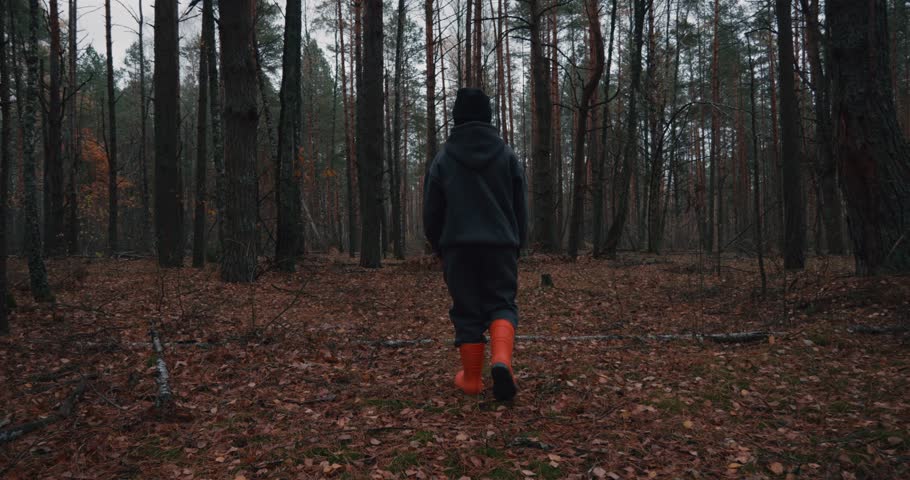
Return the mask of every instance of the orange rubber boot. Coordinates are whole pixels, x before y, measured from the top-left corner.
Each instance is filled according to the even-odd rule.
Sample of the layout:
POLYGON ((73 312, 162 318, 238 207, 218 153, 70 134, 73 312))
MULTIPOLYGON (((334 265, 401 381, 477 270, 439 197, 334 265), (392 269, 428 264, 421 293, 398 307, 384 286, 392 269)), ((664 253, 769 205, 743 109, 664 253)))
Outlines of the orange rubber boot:
POLYGON ((459 348, 463 369, 456 374, 455 379, 456 386, 468 395, 478 395, 483 391, 482 372, 485 348, 485 344, 481 343, 475 344, 462 344, 459 348))
POLYGON ((517 386, 515 382, 512 367, 512 358, 514 343, 514 327, 510 321, 504 319, 494 320, 490 327, 491 347, 492 352, 491 359, 491 373, 494 382, 493 391, 497 401, 511 401, 517 393, 517 386))

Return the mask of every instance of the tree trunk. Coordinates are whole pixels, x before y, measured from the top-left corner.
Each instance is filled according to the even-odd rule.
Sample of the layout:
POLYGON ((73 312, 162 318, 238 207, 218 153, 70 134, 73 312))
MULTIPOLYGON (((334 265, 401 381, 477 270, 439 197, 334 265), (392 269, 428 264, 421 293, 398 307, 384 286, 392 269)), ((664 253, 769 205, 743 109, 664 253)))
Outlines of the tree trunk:
POLYGON ((381 264, 381 219, 383 215, 382 206, 382 151, 384 135, 383 114, 383 49, 382 14, 383 6, 381 0, 362 0, 365 4, 363 19, 362 72, 361 88, 358 92, 358 119, 357 124, 358 136, 358 169, 360 184, 361 226, 361 250, 360 266, 368 268, 379 268, 381 264))
MULTIPOLYGON (((649 105, 648 120, 650 131, 650 160, 648 181, 647 216, 647 252, 652 253, 660 253, 662 237, 661 189, 663 184, 664 162, 664 145, 665 140, 663 132, 667 85, 658 83, 657 78, 657 32, 654 27, 655 15, 652 0, 649 5, 649 54, 648 61, 649 105)), ((669 16, 671 9, 668 1, 667 10, 669 16)), ((665 83, 668 79, 668 75, 662 75, 665 83)), ((665 34, 669 35, 669 25, 665 34)), ((669 48, 665 54, 669 56, 669 48)))
POLYGON ((403 94, 402 81, 404 29, 406 17, 405 0, 399 0, 398 5, 395 57, 393 131, 393 154, 391 159, 390 180, 391 224, 390 233, 392 237, 394 255, 396 259, 404 259, 404 233, 402 227, 403 218, 401 205, 402 179, 401 133, 402 125, 401 98, 403 94))
MULTIPOLYGON (((146 76, 145 65, 144 38, 144 16, 142 2, 139 2, 138 9, 139 84, 140 94, 140 133, 139 156, 140 166, 142 214, 141 219, 141 235, 140 244, 143 251, 151 250, 150 240, 152 236, 151 225, 151 211, 148 178, 147 151, 147 100, 145 80, 146 76)), ((73 54, 72 61, 74 76, 76 61, 75 54, 73 54)), ((72 204, 75 205, 75 186, 72 190, 72 204)), ((76 0, 72 0, 74 12, 76 0)), ((204 37, 203 41, 207 43, 208 39, 204 37)), ((71 47, 75 48, 74 40, 71 47)), ((75 26, 75 19, 71 20, 75 26)), ((75 130, 75 118, 73 124, 75 130)), ((75 207, 71 207, 75 213, 75 207)), ((75 169, 73 175, 75 178, 75 169)))
POLYGON ((601 30, 598 3, 594 0, 586 0, 585 7, 589 23, 589 40, 592 49, 589 73, 583 88, 576 118, 574 147, 573 196, 571 222, 568 245, 568 255, 573 259, 577 257, 580 245, 583 241, 582 223, 584 215, 585 190, 587 182, 584 149, 591 100, 603 74, 604 64, 603 38, 601 30))
MULTIPOLYGON (((506 144, 510 144, 509 132, 507 126, 507 111, 505 76, 503 26, 503 9, 502 0, 498 0, 498 9, 495 10, 497 18, 495 23, 497 67, 496 73, 497 95, 497 100, 500 132, 503 139, 506 144)), ((491 12, 494 11, 492 1, 490 0, 491 7, 491 12)))
POLYGON ((211 123, 213 158, 215 181, 215 199, 217 229, 222 255, 224 250, 224 239, 225 193, 223 132, 221 119, 222 111, 222 95, 218 70, 218 58, 215 40, 215 26, 212 0, 203 0, 203 33, 207 56, 210 119, 211 123))
POLYGON ((885 0, 858 2, 851 0, 828 0, 826 14, 829 24, 830 54, 830 72, 832 83, 833 117, 837 126, 834 132, 835 154, 847 207, 848 228, 853 242, 857 273, 863 275, 910 271, 910 241, 908 237, 910 202, 910 148, 902 137, 896 111, 890 77, 888 30, 885 0))
POLYGON ((183 263, 184 235, 183 179, 179 157, 180 129, 179 98, 179 70, 178 13, 176 0, 157 0, 155 6, 155 49, 154 91, 155 111, 154 119, 155 137, 155 227, 158 244, 158 262, 161 267, 180 267, 183 263))
POLYGON ((629 193, 633 171, 637 162, 638 145, 637 136, 637 125, 638 121, 637 106, 637 97, 639 93, 642 65, 642 56, 644 21, 646 7, 645 0, 635 0, 634 18, 634 43, 630 64, 631 70, 630 77, 629 102, 627 116, 627 129, 624 147, 624 157, 619 188, 620 188, 617 211, 613 222, 607 234, 604 247, 604 254, 609 258, 614 258, 628 217, 629 203, 629 193))
POLYGON ((794 74, 794 56, 791 19, 791 0, 776 0, 776 9, 778 24, 778 37, 780 89, 780 118, 782 146, 785 226, 784 224, 784 265, 786 269, 804 269, 805 261, 806 230, 805 223, 805 206, 802 190, 799 143, 800 133, 799 126, 799 108, 796 96, 794 74))
POLYGON ((346 199, 348 226, 348 254, 353 258, 356 253, 359 236, 357 232, 356 199, 354 186, 355 176, 353 137, 353 100, 348 93, 348 84, 345 63, 344 24, 341 5, 343 0, 337 0, 337 10, 341 59, 341 67, 342 95, 344 111, 345 145, 346 187, 346 199))
POLYGON ((474 14, 473 18, 474 24, 474 38, 473 47, 472 74, 476 88, 484 89, 484 72, 481 60, 482 40, 482 0, 474 0, 474 14))
POLYGON ((761 197, 759 175, 760 175, 759 162, 759 139, 757 125, 756 95, 754 62, 752 56, 751 45, 747 39, 750 82, 750 93, 751 115, 753 170, 752 180, 753 190, 754 224, 754 237, 755 241, 762 286, 762 295, 766 294, 767 288, 767 283, 764 262, 763 228, 762 224, 763 216, 761 209, 761 197))
POLYGON ((11 151, 12 117, 9 86, 10 79, 7 61, 7 47, 9 39, 6 34, 7 9, 0 7, 0 115, 2 119, 0 126, 0 336, 7 335, 10 331, 8 322, 9 306, 8 302, 7 261, 8 248, 7 221, 9 193, 9 177, 11 161, 11 151))
POLYGON ((598 158, 594 160, 597 166, 593 191, 593 252, 595 258, 601 257, 603 248, 605 188, 606 174, 606 161, 609 154, 608 143, 608 131, 610 115, 610 96, 611 74, 613 55, 613 48, 617 14, 618 0, 611 0, 611 19, 609 43, 607 49, 608 54, 605 70, 603 118, 603 127, 601 134, 602 151, 598 158))
POLYGON ((113 255, 118 249, 118 192, 117 177, 118 159, 116 119, 116 105, 112 50, 110 0, 105 0, 105 18, 107 61, 107 92, 109 124, 108 152, 108 192, 109 196, 108 239, 108 250, 113 255))
MULTIPOLYGON (((472 16, 473 12, 471 0, 466 0, 466 11, 465 34, 464 68, 463 76, 464 78, 464 87, 473 87, 474 83, 472 80, 472 65, 473 55, 472 44, 473 40, 472 29, 472 16)), ((480 0, 473 0, 479 2, 480 0)))
POLYGON ((39 106, 39 61, 38 30, 40 10, 37 0, 29 0, 29 38, 26 50, 26 62, 27 68, 24 112, 22 120, 23 150, 23 170, 25 190, 25 218, 26 222, 24 240, 28 261, 31 292, 35 300, 41 302, 49 302, 55 300, 49 286, 43 252, 37 198, 37 181, 35 172, 37 133, 36 117, 39 106))
POLYGON ((49 59, 48 63, 49 83, 47 121, 48 136, 44 154, 44 235, 46 252, 51 256, 63 255, 64 251, 64 206, 62 144, 62 102, 61 98, 62 78, 60 62, 61 58, 61 45, 58 0, 50 0, 48 21, 50 37, 49 59))
POLYGON ((818 20, 819 0, 814 0, 810 5, 808 0, 801 0, 807 26, 805 37, 807 47, 813 87, 815 91, 816 135, 817 154, 819 158, 819 174, 821 186, 823 220, 828 254, 841 255, 845 251, 842 230, 842 210, 837 188, 837 169, 834 159, 828 76, 823 67, 820 44, 822 40, 822 35, 818 20))
POLYGON ((225 219, 221 278, 229 282, 252 282, 255 278, 257 251, 258 185, 256 166, 259 111, 256 99, 257 81, 256 47, 254 38, 256 11, 256 0, 239 0, 221 3, 220 39, 224 85, 224 151, 226 190, 231 193, 225 197, 225 219))
POLYGON ((302 9, 300 0, 287 0, 285 17, 286 21, 282 62, 281 99, 281 108, 279 116, 278 147, 276 173, 277 224, 276 243, 276 263, 281 270, 291 272, 295 271, 295 260, 303 251, 303 238, 304 230, 301 214, 300 168, 297 159, 298 137, 295 119, 299 116, 301 105, 300 91, 301 65, 301 23, 302 9))
POLYGON ((544 33, 542 27, 543 11, 538 0, 529 0, 530 14, 529 28, 531 48, 530 53, 534 124, 531 144, 533 197, 533 231, 534 243, 542 252, 555 253, 560 248, 557 234, 556 209, 551 151, 551 129, 552 101, 550 93, 549 64, 544 54, 544 33))
MULTIPOLYGON (((435 46, 434 35, 434 0, 425 0, 424 6, 425 20, 426 55, 426 103, 427 107, 426 118, 426 153, 423 173, 428 172, 432 162, 434 160, 438 150, 436 115, 436 102, 435 91, 436 87, 435 70, 435 61, 434 50, 435 46)), ((444 104, 442 108, 447 108, 444 104)))
POLYGON ((197 268, 203 268, 205 264, 207 203, 206 176, 208 160, 207 123, 208 95, 208 58, 205 34, 203 33, 200 43, 199 58, 197 110, 197 135, 196 139, 197 147, 195 190, 195 202, 193 242, 193 266, 197 268))

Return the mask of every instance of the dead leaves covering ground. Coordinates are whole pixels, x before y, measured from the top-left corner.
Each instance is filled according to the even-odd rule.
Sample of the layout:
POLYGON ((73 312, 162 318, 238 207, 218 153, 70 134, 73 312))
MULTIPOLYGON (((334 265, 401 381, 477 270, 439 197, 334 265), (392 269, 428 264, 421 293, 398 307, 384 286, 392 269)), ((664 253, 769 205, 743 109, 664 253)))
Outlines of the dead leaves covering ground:
POLYGON ((864 335, 847 332, 850 325, 908 326, 910 283, 906 277, 861 279, 850 276, 848 259, 817 259, 800 275, 771 272, 768 296, 761 299, 752 261, 728 258, 719 278, 695 256, 627 257, 614 262, 583 260, 573 264, 543 256, 522 260, 520 333, 554 337, 606 334, 709 333, 760 330, 777 332, 768 342, 746 345, 622 341, 608 342, 534 341, 517 344, 516 371, 521 391, 514 405, 496 405, 489 393, 478 399, 461 396, 450 384, 457 360, 446 315, 448 300, 440 273, 415 260, 368 272, 342 256, 311 257, 295 276, 268 272, 253 286, 222 284, 214 269, 158 271, 152 262, 70 259, 50 263, 58 305, 34 305, 27 296, 24 265, 13 265, 17 308, 12 321, 13 335, 0 340, 0 423, 4 428, 50 415, 85 376, 93 375, 73 415, 0 447, 0 477, 81 479, 433 478, 757 478, 910 478, 909 342, 906 334, 864 335), (166 417, 154 414, 154 354, 147 342, 152 321, 167 344, 165 353, 178 401, 176 412, 166 417), (402 348, 382 348, 369 341, 424 338, 434 341, 402 348), (551 273, 556 287, 541 289, 540 273, 551 273))

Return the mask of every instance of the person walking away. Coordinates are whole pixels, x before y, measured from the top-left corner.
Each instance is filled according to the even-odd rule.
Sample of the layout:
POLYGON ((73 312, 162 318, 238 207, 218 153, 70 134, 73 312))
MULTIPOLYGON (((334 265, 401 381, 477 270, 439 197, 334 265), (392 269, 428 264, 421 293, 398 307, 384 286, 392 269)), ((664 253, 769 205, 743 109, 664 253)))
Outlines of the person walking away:
POLYGON ((423 213, 425 235, 433 250, 443 261, 444 278, 453 303, 449 313, 455 332, 455 344, 460 353, 462 368, 455 377, 455 385, 468 395, 481 394, 484 388, 482 374, 486 343, 485 332, 489 331, 491 348, 491 373, 494 397, 499 401, 511 401, 518 392, 512 365, 515 330, 519 321, 516 298, 520 249, 525 247, 527 234, 527 204, 525 175, 514 153, 493 127, 490 100, 481 89, 463 88, 458 91, 453 110, 454 128, 426 174, 423 213))

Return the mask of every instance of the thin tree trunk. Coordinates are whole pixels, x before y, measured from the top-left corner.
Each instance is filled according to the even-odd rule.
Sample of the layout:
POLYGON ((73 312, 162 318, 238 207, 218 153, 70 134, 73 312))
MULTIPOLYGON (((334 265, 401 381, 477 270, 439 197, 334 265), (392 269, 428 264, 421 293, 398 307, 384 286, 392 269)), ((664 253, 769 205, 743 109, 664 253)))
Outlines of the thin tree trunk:
POLYGON ((64 206, 62 144, 62 107, 61 90, 62 86, 61 61, 61 39, 58 0, 50 0, 48 22, 50 37, 49 59, 48 63, 49 83, 47 122, 48 136, 44 154, 44 233, 46 252, 51 256, 63 255, 64 251, 64 206))
POLYGON ((805 262, 805 246, 806 242, 805 209, 802 190, 799 144, 799 108, 796 96, 794 77, 794 56, 791 19, 791 0, 776 0, 776 9, 778 25, 778 46, 780 62, 779 66, 781 99, 780 112, 780 124, 782 128, 782 145, 785 225, 784 258, 785 269, 803 269, 805 262))
POLYGON ((37 133, 36 117, 39 106, 39 85, 38 30, 40 10, 37 0, 29 0, 29 37, 26 49, 26 60, 27 70, 24 107, 22 122, 23 140, 23 169, 25 189, 25 212, 26 226, 24 240, 28 261, 31 292, 35 300, 41 302, 52 302, 54 297, 50 289, 43 253, 37 198, 37 181, 35 172, 37 133))
POLYGON ((593 253, 596 259, 602 255, 604 232, 604 215, 606 162, 609 150, 607 146, 610 114, 610 98, 611 72, 613 56, 613 48, 617 14, 618 0, 611 0, 611 18, 609 44, 607 50, 608 54, 605 70, 603 118, 603 127, 601 134, 602 151, 598 158, 594 160, 598 167, 595 174, 595 183, 593 191, 593 253))
POLYGON ((0 8, 0 115, 2 119, 0 126, 0 336, 7 335, 10 331, 8 317, 9 315, 7 269, 8 239, 7 228, 7 221, 9 198, 9 183, 11 156, 12 117, 9 86, 10 80, 8 65, 7 47, 9 42, 6 32, 7 12, 5 8, 0 8))
POLYGON ((837 188, 837 169, 834 159, 833 140, 828 77, 823 67, 820 44, 822 40, 822 35, 818 20, 819 0, 815 0, 810 4, 808 0, 801 0, 802 8, 806 19, 807 27, 805 37, 807 47, 813 87, 815 91, 816 134, 817 154, 819 158, 819 174, 821 186, 823 218, 828 254, 841 255, 845 251, 841 220, 843 215, 837 188))
POLYGON ((763 228, 762 224, 763 216, 761 209, 761 197, 759 175, 760 175, 759 162, 759 141, 757 125, 756 96, 754 63, 751 48, 751 44, 747 38, 750 81, 751 122, 752 138, 753 172, 752 178, 753 190, 754 225, 754 237, 755 241, 762 286, 762 295, 765 295, 767 291, 767 282, 764 261, 763 228))
POLYGON ((118 187, 117 182, 118 156, 118 147, 116 121, 116 104, 114 78, 111 27, 110 0, 105 0, 105 19, 107 62, 107 92, 109 124, 108 159, 108 193, 109 197, 108 238, 108 249, 111 254, 115 254, 118 249, 118 187))
POLYGON ((466 0, 466 11, 465 34, 465 43, 463 75, 464 79, 464 87, 471 87, 475 86, 472 80, 472 64, 473 56, 472 43, 473 39, 472 30, 472 16, 473 12, 472 5, 472 1, 482 1, 480 0, 466 0))
POLYGON ((205 264, 207 203, 206 176, 208 162, 207 121, 208 97, 208 60, 206 39, 203 33, 199 47, 198 94, 197 101, 197 135, 196 139, 197 147, 195 190, 194 233, 193 242, 193 266, 197 268, 203 268, 205 264))
POLYGON ((482 42, 482 0, 473 0, 474 12, 473 20, 474 22, 474 33, 472 69, 472 75, 474 79, 475 87, 484 89, 484 71, 481 60, 482 42))
POLYGON ((184 230, 183 179, 179 155, 180 124, 179 103, 179 72, 178 9, 176 0, 155 0, 155 51, 154 90, 155 110, 154 120, 155 134, 155 227, 158 243, 158 260, 161 267, 179 267, 183 264, 184 248, 184 230))
POLYGON ((401 108, 401 98, 403 94, 402 83, 404 29, 406 17, 405 0, 399 0, 398 4, 396 38, 395 59, 393 128, 393 154, 391 158, 390 181, 391 225, 390 232, 393 242, 393 251, 396 259, 404 259, 404 232, 402 227, 403 219, 401 202, 402 182, 401 167, 402 163, 401 146, 402 115, 401 108))
POLYGON ((288 0, 286 5, 284 49, 282 58, 281 103, 279 123, 276 186, 277 229, 276 242, 276 262, 280 269, 291 272, 295 270, 295 258, 302 253, 304 228, 301 216, 301 194, 299 182, 299 162, 297 161, 298 137, 295 119, 299 116, 301 105, 300 91, 301 65, 301 23, 302 9, 300 0, 288 0))
POLYGON ((639 93, 642 65, 642 56, 644 21, 646 7, 645 0, 635 0, 634 18, 634 43, 630 64, 631 70, 630 79, 629 102, 627 117, 627 129, 624 147, 624 160, 621 175, 618 205, 615 218, 607 234, 603 253, 609 258, 614 258, 628 217, 629 203, 629 193, 633 171, 637 162, 638 145, 637 138, 637 97, 639 93))
POLYGON ((221 244, 222 255, 224 250, 224 226, 226 193, 225 188, 225 174, 223 157, 224 153, 222 123, 221 119, 222 111, 222 95, 218 70, 218 56, 215 41, 216 37, 213 7, 213 0, 203 0, 203 33, 207 56, 210 119, 212 136, 212 153, 215 181, 215 192, 214 196, 218 237, 221 244))
POLYGON ((435 47, 434 34, 434 0, 425 0, 424 6, 425 22, 426 56, 426 103, 427 107, 426 118, 426 153, 423 173, 428 172, 432 162, 435 158, 438 150, 436 112, 436 98, 435 94, 436 86, 435 60, 434 51, 435 47))
MULTIPOLYGON (((585 142, 590 104, 603 73, 604 63, 603 39, 601 31, 599 9, 596 0, 587 0, 585 4, 586 13, 589 23, 589 41, 593 50, 589 62, 590 67, 587 80, 584 85, 576 118, 574 150, 573 196, 571 222, 568 245, 568 255, 573 259, 577 257, 579 249, 579 244, 583 242, 582 222, 584 217, 584 207, 586 183, 585 154, 585 142)), ((592 143, 597 141, 592 138, 592 143)))
MULTIPOLYGON (((147 151, 147 100, 145 80, 146 79, 144 41, 144 16, 142 2, 139 2, 138 9, 139 84, 140 94, 140 134, 139 153, 141 185, 141 204, 142 208, 140 245, 143 251, 151 250, 150 240, 152 236, 151 225, 151 211, 148 178, 147 151)), ((72 190, 72 204, 75 205, 75 186, 72 190)), ((74 73, 76 62, 75 53, 73 54, 72 61, 74 73)), ((72 0, 74 12, 76 0, 72 0)), ((71 206, 74 216, 76 212, 75 208, 71 206)), ((203 42, 208 42, 208 38, 203 38, 203 42)), ((75 169, 72 182, 75 182, 75 169)), ((75 48, 74 40, 71 47, 75 48)), ((72 19, 73 25, 76 19, 72 19)), ((73 121, 75 129, 75 118, 73 121)))
POLYGON ((551 141, 552 101, 550 93, 549 65, 544 53, 545 33, 542 28, 543 11, 538 0, 529 0, 530 22, 529 28, 531 48, 531 73, 534 123, 531 145, 532 159, 533 222, 534 244, 544 252, 555 253, 559 248, 555 215, 556 211, 553 172, 551 156, 551 141))
POLYGON ((348 228, 348 253, 353 258, 356 253, 359 236, 357 232, 356 201, 356 196, 354 187, 355 177, 353 138, 353 100, 349 94, 347 86, 348 82, 345 64, 344 25, 342 10, 342 0, 338 0, 336 9, 338 21, 341 62, 342 95, 344 111, 345 145, 346 185, 346 197, 348 228))

